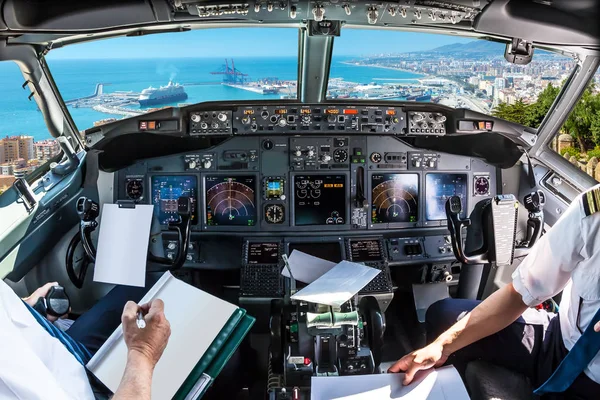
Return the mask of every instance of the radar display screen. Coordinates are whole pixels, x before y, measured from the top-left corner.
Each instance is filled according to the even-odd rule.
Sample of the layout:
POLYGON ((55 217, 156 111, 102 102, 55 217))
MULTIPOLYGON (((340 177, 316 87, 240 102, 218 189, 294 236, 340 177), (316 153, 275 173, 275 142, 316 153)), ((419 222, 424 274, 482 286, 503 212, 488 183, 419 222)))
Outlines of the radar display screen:
POLYGON ((205 181, 206 199, 206 223, 210 226, 254 226, 257 218, 255 193, 256 187, 254 176, 208 176, 205 181))
POLYGON ((279 260, 279 243, 248 243, 248 254, 247 256, 248 264, 278 264, 279 260))
POLYGON ((378 261, 383 260, 380 243, 379 240, 374 239, 372 240, 351 240, 350 243, 351 260, 359 262, 378 261))
POLYGON ((418 174, 404 174, 391 173, 387 174, 372 174, 372 183, 371 220, 373 224, 384 223, 394 223, 417 222, 419 217, 419 178, 418 174))
POLYGON ((175 222, 179 221, 178 208, 178 199, 183 196, 189 196, 191 200, 192 210, 192 222, 194 225, 197 221, 196 201, 197 199, 197 180, 196 176, 184 176, 180 175, 162 176, 152 176, 152 200, 154 207, 154 213, 158 218, 160 224, 166 225, 170 222, 175 222))
POLYGON ((336 225, 345 224, 346 212, 346 190, 345 186, 346 180, 346 175, 298 175, 294 177, 294 202, 295 208, 294 213, 296 226, 317 225, 336 225))
POLYGON ((436 220, 444 220, 447 218, 445 208, 447 200, 451 197, 456 195, 460 198, 463 206, 462 217, 466 217, 466 204, 468 184, 467 174, 432 173, 426 175, 426 219, 431 221, 436 220))

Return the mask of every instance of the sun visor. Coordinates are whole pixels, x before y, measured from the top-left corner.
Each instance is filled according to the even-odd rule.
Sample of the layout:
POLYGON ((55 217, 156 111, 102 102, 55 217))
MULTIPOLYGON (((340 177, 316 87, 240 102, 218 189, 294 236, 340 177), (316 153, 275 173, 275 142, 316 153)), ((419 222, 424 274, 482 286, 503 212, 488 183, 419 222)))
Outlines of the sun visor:
MULTIPOLYGON (((88 0, 84 1, 74 0, 59 1, 47 0, 8 0, 4 3, 2 11, 6 27, 11 30, 42 31, 74 31, 96 29, 104 29, 141 24, 156 23, 156 18, 149 1, 140 0, 88 0)), ((0 22, 0 29, 3 29, 2 22, 0 22)))
POLYGON ((477 32, 524 39, 539 44, 574 45, 583 47, 587 46, 596 47, 600 45, 598 22, 599 15, 598 10, 591 2, 587 2, 589 7, 583 8, 575 8, 569 3, 578 3, 571 0, 567 1, 555 1, 551 5, 531 1, 515 0, 496 0, 487 6, 475 21, 474 27, 477 32))

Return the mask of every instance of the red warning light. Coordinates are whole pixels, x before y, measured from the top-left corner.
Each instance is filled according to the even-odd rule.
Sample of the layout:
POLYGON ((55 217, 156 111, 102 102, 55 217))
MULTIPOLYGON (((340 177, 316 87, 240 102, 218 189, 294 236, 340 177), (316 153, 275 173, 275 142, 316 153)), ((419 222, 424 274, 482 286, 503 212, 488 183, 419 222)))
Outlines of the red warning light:
POLYGON ((304 365, 308 366, 309 365, 311 364, 311 359, 307 357, 305 357, 304 360, 304 365))
POLYGON ((358 114, 358 110, 356 109, 344 109, 343 112, 343 114, 350 115, 354 115, 358 114))

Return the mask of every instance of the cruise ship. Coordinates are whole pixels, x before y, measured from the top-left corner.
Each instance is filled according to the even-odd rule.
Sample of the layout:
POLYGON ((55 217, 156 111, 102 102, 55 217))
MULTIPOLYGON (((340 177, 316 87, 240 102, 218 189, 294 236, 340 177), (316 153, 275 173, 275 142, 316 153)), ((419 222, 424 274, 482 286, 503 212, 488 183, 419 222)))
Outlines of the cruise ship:
POLYGON ((185 100, 189 97, 185 91, 184 86, 176 83, 174 84, 170 80, 168 85, 157 88, 150 87, 143 90, 138 99, 140 106, 146 106, 170 103, 185 100))

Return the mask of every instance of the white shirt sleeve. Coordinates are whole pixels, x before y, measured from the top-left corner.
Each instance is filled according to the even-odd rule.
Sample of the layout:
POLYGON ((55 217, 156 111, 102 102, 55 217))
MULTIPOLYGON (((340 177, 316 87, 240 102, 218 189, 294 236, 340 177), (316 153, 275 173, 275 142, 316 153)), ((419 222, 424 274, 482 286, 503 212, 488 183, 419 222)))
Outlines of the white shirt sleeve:
POLYGON ((531 307, 541 303, 562 291, 569 281, 572 272, 584 258, 581 253, 585 243, 582 233, 581 221, 585 217, 580 195, 571 204, 565 213, 549 231, 538 240, 529 253, 512 275, 514 288, 522 297, 524 303, 531 307))

